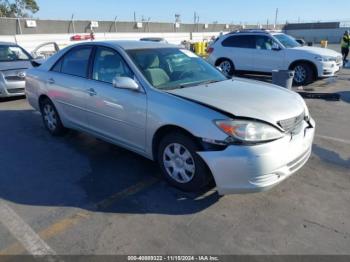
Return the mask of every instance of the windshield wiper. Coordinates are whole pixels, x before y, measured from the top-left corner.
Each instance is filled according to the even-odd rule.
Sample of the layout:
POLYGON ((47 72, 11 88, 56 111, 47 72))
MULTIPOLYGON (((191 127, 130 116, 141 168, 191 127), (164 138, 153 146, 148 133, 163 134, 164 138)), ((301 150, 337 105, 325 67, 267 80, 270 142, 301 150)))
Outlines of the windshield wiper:
POLYGON ((188 83, 179 85, 179 88, 183 88, 196 86, 209 84, 219 82, 219 80, 209 80, 200 82, 188 83))

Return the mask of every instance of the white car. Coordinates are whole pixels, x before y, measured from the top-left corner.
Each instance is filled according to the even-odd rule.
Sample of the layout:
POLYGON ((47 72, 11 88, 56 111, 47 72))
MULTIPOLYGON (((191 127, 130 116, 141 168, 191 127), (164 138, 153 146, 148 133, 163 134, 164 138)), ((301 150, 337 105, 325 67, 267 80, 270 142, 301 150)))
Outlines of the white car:
POLYGON ((325 48, 302 46, 291 36, 281 33, 274 33, 263 30, 246 30, 244 31, 230 33, 223 36, 216 40, 208 49, 209 54, 208 61, 215 66, 219 66, 226 75, 233 75, 235 71, 242 71, 268 73, 272 73, 273 70, 295 70, 294 84, 298 85, 305 85, 310 83, 319 78, 334 76, 339 71, 342 66, 342 54, 325 48))

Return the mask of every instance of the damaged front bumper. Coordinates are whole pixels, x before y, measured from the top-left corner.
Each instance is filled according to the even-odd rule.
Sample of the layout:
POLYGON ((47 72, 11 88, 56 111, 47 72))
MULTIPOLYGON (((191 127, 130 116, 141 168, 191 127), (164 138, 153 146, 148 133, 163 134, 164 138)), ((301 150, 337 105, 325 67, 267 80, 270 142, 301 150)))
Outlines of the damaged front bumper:
POLYGON ((304 121, 303 128, 299 134, 287 135, 283 138, 272 142, 255 145, 229 145, 224 151, 215 151, 197 152, 206 163, 211 171, 215 180, 219 194, 223 195, 227 194, 257 192, 265 191, 278 184, 293 174, 305 164, 311 155, 312 145, 315 132, 315 122, 311 118, 308 123, 304 121))

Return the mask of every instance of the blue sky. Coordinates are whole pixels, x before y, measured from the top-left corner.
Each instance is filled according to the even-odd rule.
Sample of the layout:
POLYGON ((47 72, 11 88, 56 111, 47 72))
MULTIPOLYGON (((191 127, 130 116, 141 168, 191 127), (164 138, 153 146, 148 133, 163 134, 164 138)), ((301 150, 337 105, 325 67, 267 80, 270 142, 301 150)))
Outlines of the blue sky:
POLYGON ((266 23, 267 19, 273 22, 275 14, 275 9, 279 8, 279 22, 292 21, 297 21, 300 17, 300 21, 336 20, 346 20, 350 21, 350 0, 246 0, 150 0, 55 0, 37 0, 41 10, 34 17, 53 19, 69 19, 74 12, 76 19, 113 20, 116 15, 120 21, 128 21, 132 20, 134 10, 139 20, 143 15, 146 20, 149 16, 152 21, 162 21, 173 22, 175 13, 180 13, 182 22, 192 22, 194 10, 198 13, 201 22, 209 23, 215 21, 226 23, 235 22, 266 23))

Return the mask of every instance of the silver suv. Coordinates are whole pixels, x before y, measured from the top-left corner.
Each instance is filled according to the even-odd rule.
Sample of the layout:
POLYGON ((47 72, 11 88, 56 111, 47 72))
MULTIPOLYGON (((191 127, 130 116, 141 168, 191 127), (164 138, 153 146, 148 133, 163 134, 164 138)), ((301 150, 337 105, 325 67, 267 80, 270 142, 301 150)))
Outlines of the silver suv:
POLYGON ((140 41, 103 42, 83 43, 68 47, 47 60, 43 65, 27 71, 26 92, 28 101, 37 110, 41 112, 44 124, 51 135, 62 135, 67 128, 80 130, 133 151, 159 163, 164 178, 173 185, 183 190, 190 191, 200 190, 214 180, 220 194, 261 191, 266 190, 279 183, 300 169, 310 157, 315 128, 315 123, 310 116, 306 104, 298 94, 266 83, 235 78, 229 80, 217 69, 191 52, 172 45, 140 41))
POLYGON ((25 78, 26 70, 32 67, 31 60, 32 59, 31 55, 18 45, 14 43, 0 42, 0 97, 6 97, 26 95, 24 90, 25 86, 25 78))

